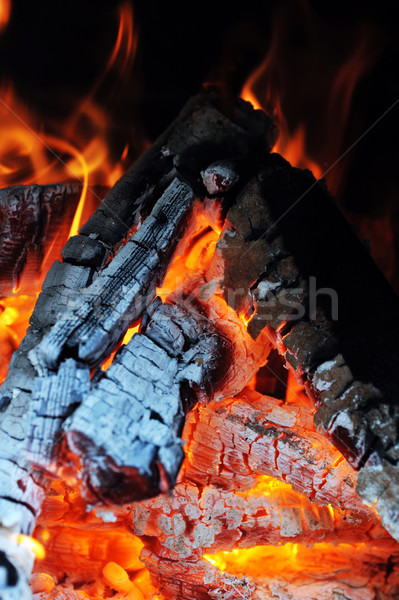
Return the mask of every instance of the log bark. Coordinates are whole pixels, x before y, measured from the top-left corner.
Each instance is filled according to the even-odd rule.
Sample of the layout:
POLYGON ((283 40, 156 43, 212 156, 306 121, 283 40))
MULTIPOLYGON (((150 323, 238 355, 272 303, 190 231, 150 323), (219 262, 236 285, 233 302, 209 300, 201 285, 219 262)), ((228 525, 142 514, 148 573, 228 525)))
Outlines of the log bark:
POLYGON ((313 411, 307 406, 286 405, 281 401, 248 391, 235 398, 227 398, 191 412, 185 428, 185 437, 187 443, 184 479, 203 486, 212 485, 227 490, 247 489, 255 485, 258 475, 268 475, 290 484, 295 491, 320 504, 328 504, 347 513, 345 518, 350 519, 352 513, 358 517, 373 518, 375 511, 362 503, 355 490, 356 473, 323 434, 316 432, 313 423, 313 411))
POLYGON ((208 279, 218 281, 228 303, 249 319, 248 331, 255 337, 265 328, 289 367, 304 385, 316 407, 315 422, 355 469, 359 469, 358 492, 365 501, 372 504, 375 500, 384 525, 399 540, 399 507, 395 499, 399 493, 398 432, 396 425, 399 415, 396 398, 399 381, 399 355, 397 351, 399 302, 395 294, 333 202, 322 182, 317 182, 310 173, 293 168, 279 156, 271 155, 265 159, 264 167, 247 185, 228 214, 208 279))

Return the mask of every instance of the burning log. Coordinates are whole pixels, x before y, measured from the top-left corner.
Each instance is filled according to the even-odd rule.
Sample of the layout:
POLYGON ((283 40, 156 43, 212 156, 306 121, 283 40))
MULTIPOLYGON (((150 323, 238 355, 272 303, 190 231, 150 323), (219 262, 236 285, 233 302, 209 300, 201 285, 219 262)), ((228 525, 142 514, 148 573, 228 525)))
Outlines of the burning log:
POLYGON ((148 549, 144 549, 141 555, 155 584, 165 598, 178 598, 184 600, 212 600, 216 598, 231 600, 239 598, 249 600, 267 600, 274 597, 283 600, 307 600, 312 597, 321 600, 376 600, 392 598, 397 594, 399 554, 391 552, 391 548, 377 547, 372 544, 353 544, 335 547, 331 544, 317 544, 311 549, 298 545, 290 545, 278 548, 272 547, 261 547, 248 551, 207 555, 205 559, 195 563, 162 559, 148 549))
POLYGON ((204 93, 194 97, 186 104, 178 117, 115 185, 97 210, 80 230, 80 234, 100 240, 113 247, 126 237, 131 228, 143 221, 148 215, 156 202, 178 173, 184 180, 189 181, 199 196, 203 195, 200 172, 205 170, 214 162, 242 156, 260 157, 271 149, 276 139, 277 131, 269 118, 261 111, 254 111, 249 103, 228 99, 224 102, 216 93, 204 93))
POLYGON ((374 511, 363 504, 355 492, 356 474, 340 453, 329 443, 325 436, 317 432, 313 425, 313 411, 306 406, 286 405, 281 401, 247 390, 238 397, 212 402, 205 407, 192 411, 186 425, 187 455, 184 472, 185 479, 202 486, 212 485, 228 490, 247 489, 255 484, 258 475, 272 476, 291 485, 295 491, 320 504, 329 504, 338 509, 349 512, 345 518, 350 519, 351 513, 364 518, 373 518, 374 511))
POLYGON ((259 486, 247 492, 228 492, 210 486, 202 488, 190 483, 179 483, 169 495, 162 495, 133 505, 132 516, 133 530, 159 557, 175 560, 198 560, 206 553, 253 547, 266 544, 277 545, 289 542, 311 545, 322 540, 336 542, 367 541, 375 537, 391 540, 375 518, 366 519, 354 517, 348 520, 329 506, 317 506, 304 497, 292 491, 288 485, 266 479, 266 483, 260 482, 259 486))
POLYGON ((276 154, 265 158, 264 166, 239 194, 236 202, 229 211, 208 278, 218 281, 228 303, 249 320, 248 331, 255 338, 265 328, 274 344, 285 358, 286 364, 304 384, 316 407, 315 422, 355 469, 361 469, 356 483, 359 495, 370 504, 375 502, 386 528, 399 540, 399 513, 396 498, 398 492, 399 468, 397 464, 398 432, 396 425, 399 416, 396 398, 399 384, 399 356, 397 350, 398 299, 333 202, 322 183, 316 182, 310 173, 294 169, 276 154))
POLYGON ((93 367, 105 359, 126 332, 130 324, 138 319, 143 314, 145 306, 155 297, 155 287, 160 281, 189 217, 194 197, 192 189, 179 178, 175 178, 155 205, 150 215, 139 229, 118 252, 114 258, 103 270, 98 278, 86 288, 84 298, 80 297, 64 312, 62 321, 58 321, 42 340, 36 351, 38 364, 52 368, 56 367, 63 352, 77 354, 78 358, 93 367))
POLYGON ((197 402, 200 396, 210 397, 221 386, 232 359, 232 344, 208 320, 205 315, 183 306, 156 303, 147 314, 143 333, 135 334, 127 345, 122 346, 108 370, 101 374, 78 408, 64 425, 68 447, 81 458, 81 474, 90 500, 95 493, 102 499, 110 500, 117 504, 154 495, 173 487, 184 456, 180 437, 186 412, 197 402))
POLYGON ((142 557, 151 574, 153 580, 165 598, 181 598, 185 600, 209 600, 214 597, 225 599, 242 598, 250 600, 256 588, 252 580, 235 576, 222 572, 206 560, 201 560, 195 563, 162 559, 154 553, 146 549, 142 553, 142 557))

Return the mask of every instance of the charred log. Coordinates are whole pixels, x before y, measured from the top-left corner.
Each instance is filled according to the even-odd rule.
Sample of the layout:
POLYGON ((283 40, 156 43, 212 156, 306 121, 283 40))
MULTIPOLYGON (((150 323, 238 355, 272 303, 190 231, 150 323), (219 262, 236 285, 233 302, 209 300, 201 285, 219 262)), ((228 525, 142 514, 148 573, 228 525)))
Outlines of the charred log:
MULTIPOLYGON (((311 426, 311 412, 304 406, 297 408, 257 397, 213 403, 211 415, 203 402, 239 392, 265 359, 272 342, 317 405, 316 422, 359 472, 358 488, 368 503, 379 497, 378 508, 386 526, 398 537, 395 522, 399 522, 395 482, 397 434, 395 392, 399 378, 395 328, 388 325, 397 308, 396 300, 320 184, 275 156, 265 157, 275 134, 268 118, 241 101, 225 105, 213 94, 194 98, 169 129, 117 184, 94 215, 62 251, 63 262, 56 262, 48 274, 31 320, 32 327, 14 358, 0 400, 2 416, 0 427, 0 505, 2 532, 0 544, 12 533, 30 533, 41 507, 48 474, 55 474, 61 463, 70 476, 70 465, 79 465, 85 503, 113 504, 159 495, 133 504, 133 529, 158 556, 188 570, 185 560, 195 566, 171 597, 229 597, 244 590, 236 576, 224 575, 223 583, 209 590, 199 560, 206 551, 224 551, 264 544, 368 541, 392 544, 372 510, 362 506, 354 492, 354 472, 311 426), (231 206, 207 281, 197 274, 168 304, 151 303, 191 222, 193 209, 208 197, 224 197, 224 210, 231 206), (186 413, 197 401, 202 402, 201 416, 188 427, 189 457, 183 478, 171 494, 183 457, 181 434, 186 413), (320 289, 332 289, 339 297, 338 323, 319 293, 312 306, 312 279, 320 289), (106 372, 99 367, 141 317, 141 330, 119 349, 106 372), (256 475, 275 475, 285 482, 266 487, 261 477, 251 491, 231 491, 232 481, 248 488, 256 475), (318 505, 290 490, 288 482, 317 502, 334 503, 340 510, 318 505), (214 452, 206 472, 201 465, 202 456, 210 457, 204 438, 214 452), (216 294, 215 280, 235 315, 216 294), (375 296, 385 302, 386 315, 375 304, 375 296), (310 218, 317 213, 322 223, 315 229, 310 218), (354 274, 346 257, 353 256, 357 266, 354 274), (210 433, 211 420, 219 429, 217 436, 210 433), (246 327, 256 341, 248 345, 246 327), (279 302, 268 305, 270 291, 279 302), (364 323, 373 321, 366 334, 364 323)), ((11 567, 7 572, 6 593, 24 597, 28 570, 17 557, 5 556, 11 567), (13 567, 20 574, 21 590, 8 577, 13 567)), ((291 593, 290 585, 279 588, 283 598, 291 593)))
POLYGON ((225 552, 223 556, 211 556, 194 564, 184 560, 176 561, 161 559, 154 553, 147 549, 143 550, 142 557, 151 574, 152 579, 162 595, 170 599, 195 600, 232 600, 238 598, 249 600, 268 600, 273 597, 282 600, 307 600, 312 597, 321 600, 377 600, 394 598, 397 592, 398 580, 397 570, 399 558, 397 553, 392 554, 389 548, 378 549, 371 543, 367 545, 350 545, 336 548, 332 545, 325 544, 308 549, 302 547, 296 555, 284 548, 255 548, 246 561, 241 559, 238 564, 234 564, 235 555, 229 562, 229 557, 225 552), (223 563, 223 569, 215 565, 223 563), (386 577, 388 570, 391 574, 386 577))
POLYGON ((355 469, 360 469, 358 490, 366 502, 373 503, 377 498, 377 508, 386 527, 399 539, 399 510, 395 500, 399 470, 397 449, 399 442, 397 424, 398 418, 397 391, 399 384, 399 356, 397 351, 399 302, 391 288, 335 205, 321 182, 317 182, 310 173, 294 169, 276 155, 269 156, 262 171, 248 183, 229 212, 209 277, 219 281, 227 301, 250 320, 248 330, 255 338, 265 327, 289 367, 304 384, 316 407, 315 423, 330 439, 355 469), (378 484, 373 483, 377 474, 378 484))
POLYGON ((60 236, 60 231, 65 223, 72 223, 73 216, 82 191, 82 186, 78 184, 59 184, 42 186, 37 185, 27 186, 13 186, 0 190, 0 296, 7 295, 22 284, 22 291, 35 289, 35 284, 41 269, 47 269, 43 261, 46 252, 51 248, 53 258, 58 255, 69 231, 65 230, 65 237, 60 236))
POLYGON ((192 100, 168 130, 116 185, 81 231, 81 235, 70 240, 62 252, 63 262, 56 262, 48 274, 31 319, 31 328, 12 360, 7 378, 1 390, 1 460, 3 475, 1 493, 1 524, 16 531, 31 532, 43 495, 42 487, 35 482, 31 465, 25 451, 28 440, 32 441, 31 424, 36 428, 44 415, 54 414, 53 428, 48 419, 36 446, 32 445, 32 460, 39 465, 46 462, 51 451, 55 433, 75 403, 80 403, 89 366, 98 365, 121 339, 133 320, 138 319, 154 297, 156 285, 161 283, 167 265, 187 223, 194 197, 206 196, 200 173, 215 161, 244 154, 259 154, 269 150, 275 138, 275 130, 266 116, 240 100, 224 105, 215 94, 202 94, 192 100), (74 382, 70 374, 75 368, 87 373, 74 382), (54 388, 59 377, 62 381, 59 405, 54 388), (77 363, 72 368, 68 358, 77 363), (49 410, 43 405, 49 401, 49 410))
POLYGON ((186 105, 178 117, 154 143, 151 147, 114 186, 98 209, 80 230, 81 235, 95 238, 113 247, 128 234, 131 228, 147 217, 156 202, 177 173, 184 179, 190 181, 199 196, 203 194, 200 172, 216 161, 249 155, 260 156, 272 149, 278 131, 267 116, 261 111, 254 111, 250 104, 237 99, 224 101, 215 93, 203 93, 192 98, 186 105))

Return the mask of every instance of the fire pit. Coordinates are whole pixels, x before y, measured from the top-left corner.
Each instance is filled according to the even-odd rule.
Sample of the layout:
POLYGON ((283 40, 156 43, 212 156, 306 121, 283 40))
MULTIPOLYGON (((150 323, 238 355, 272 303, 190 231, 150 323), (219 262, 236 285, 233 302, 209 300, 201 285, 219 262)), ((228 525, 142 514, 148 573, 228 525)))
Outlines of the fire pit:
POLYGON ((209 87, 189 99, 180 114, 107 193, 104 186, 89 191, 103 200, 83 225, 75 219, 66 241, 57 235, 57 224, 81 209, 88 182, 7 187, 0 192, 3 296, 20 286, 25 293, 4 303, 2 330, 9 368, 0 392, 0 598, 41 600, 58 599, 268 599, 376 600, 397 598, 399 586, 398 430, 398 298, 334 202, 323 180, 295 167, 274 151, 278 132, 272 119, 240 98, 209 87), (29 289, 46 260, 51 264, 37 299, 29 289), (24 326, 12 317, 20 309, 32 313, 25 337, 19 342, 24 326))

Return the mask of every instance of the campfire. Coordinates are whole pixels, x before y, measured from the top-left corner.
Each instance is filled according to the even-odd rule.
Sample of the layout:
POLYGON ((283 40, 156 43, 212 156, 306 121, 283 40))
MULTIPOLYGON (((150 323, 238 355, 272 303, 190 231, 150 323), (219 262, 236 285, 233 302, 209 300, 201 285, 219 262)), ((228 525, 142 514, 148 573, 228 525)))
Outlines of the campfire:
MULTIPOLYGON (((399 386, 397 296, 336 204, 316 164, 304 156, 296 167, 288 161, 275 121, 258 106, 250 81, 240 97, 209 85, 190 98, 174 120, 121 177, 127 153, 89 185, 87 157, 60 142, 82 182, 72 183, 64 172, 59 180, 15 181, 0 191, 1 294, 0 337, 2 344, 0 407, 0 598, 6 600, 101 600, 108 598, 135 600, 269 600, 393 600, 399 593, 399 494, 396 393, 399 386)), ((124 9, 112 65, 135 47, 129 25, 132 15, 124 9)))

